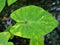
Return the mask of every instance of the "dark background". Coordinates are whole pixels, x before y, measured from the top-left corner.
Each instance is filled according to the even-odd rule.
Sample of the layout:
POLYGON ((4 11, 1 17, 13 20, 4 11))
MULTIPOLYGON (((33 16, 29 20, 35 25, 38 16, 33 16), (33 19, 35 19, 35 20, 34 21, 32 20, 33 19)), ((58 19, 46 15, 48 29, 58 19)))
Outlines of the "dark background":
MULTIPOLYGON (((52 14, 58 21, 60 24, 60 0, 18 0, 14 3, 12 5, 8 6, 7 1, 7 0, 6 1, 6 3, 4 8, 0 14, 0 32, 3 32, 9 25, 13 25, 17 22, 13 21, 10 17, 10 14, 14 11, 20 8, 21 7, 29 5, 34 5, 42 7, 44 9, 52 14)), ((57 27, 50 33, 44 36, 44 41, 45 45, 60 45, 60 25, 59 23, 58 27, 57 27)), ((29 43, 30 39, 28 39, 20 37, 14 36, 15 37, 11 40, 12 39, 8 40, 14 43, 14 45, 29 45, 29 43)))

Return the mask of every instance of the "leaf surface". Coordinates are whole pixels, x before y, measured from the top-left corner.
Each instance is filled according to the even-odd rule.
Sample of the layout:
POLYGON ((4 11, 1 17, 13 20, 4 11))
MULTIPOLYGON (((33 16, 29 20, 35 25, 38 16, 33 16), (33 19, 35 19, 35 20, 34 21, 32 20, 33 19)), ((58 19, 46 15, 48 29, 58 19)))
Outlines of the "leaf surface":
POLYGON ((31 38, 31 40, 34 36, 35 39, 39 37, 41 37, 51 32, 58 24, 57 20, 49 13, 40 7, 32 5, 28 6, 26 6, 19 9, 15 11, 11 14, 11 18, 17 22, 10 30, 11 33, 15 35, 27 38, 31 38))
POLYGON ((44 45, 44 40, 41 38, 37 39, 31 39, 30 41, 30 45, 44 45))
POLYGON ((0 44, 6 44, 8 41, 10 37, 10 33, 6 32, 0 32, 0 44))

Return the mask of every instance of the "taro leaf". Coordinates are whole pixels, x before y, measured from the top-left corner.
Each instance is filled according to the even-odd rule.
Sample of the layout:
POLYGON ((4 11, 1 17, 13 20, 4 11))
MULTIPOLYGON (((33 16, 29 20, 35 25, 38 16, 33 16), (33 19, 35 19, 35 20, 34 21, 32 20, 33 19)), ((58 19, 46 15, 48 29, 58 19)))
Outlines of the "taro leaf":
POLYGON ((8 5, 10 5, 17 1, 18 0, 6 0, 8 1, 8 5))
POLYGON ((44 40, 41 38, 37 39, 31 39, 30 41, 30 45, 44 45, 44 40))
POLYGON ((11 14, 11 18, 17 22, 10 30, 11 33, 18 36, 26 38, 34 39, 35 38, 36 39, 45 35, 52 31, 58 24, 57 20, 49 13, 45 11, 45 10, 40 7, 34 6, 35 5, 31 5, 29 6, 23 7, 15 11, 11 14))
POLYGON ((6 0, 0 0, 0 12, 1 12, 5 5, 6 0))
POLYGON ((0 44, 6 44, 8 41, 10 37, 10 33, 6 32, 0 32, 0 44))

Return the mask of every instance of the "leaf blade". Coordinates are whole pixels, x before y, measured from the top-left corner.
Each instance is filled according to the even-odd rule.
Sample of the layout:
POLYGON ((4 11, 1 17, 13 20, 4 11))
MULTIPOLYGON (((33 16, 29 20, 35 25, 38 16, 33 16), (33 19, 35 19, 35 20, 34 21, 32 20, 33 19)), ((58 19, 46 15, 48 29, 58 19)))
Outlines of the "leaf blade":
POLYGON ((13 33, 12 34, 16 35, 17 33, 19 33, 17 36, 21 36, 26 38, 33 38, 34 37, 34 38, 38 38, 38 35, 40 37, 44 36, 45 35, 51 32, 58 24, 57 20, 55 18, 52 17, 52 15, 44 10, 44 9, 42 9, 41 7, 37 7, 38 6, 30 5, 30 6, 23 7, 15 11, 11 14, 11 17, 14 20, 18 23, 11 28, 10 32, 12 32, 11 30, 13 30, 13 33), (17 27, 15 31, 14 27, 17 27), (25 22, 27 21, 27 24, 25 22), (22 35, 19 35, 19 34, 22 34, 22 35), (20 30, 18 31, 18 29, 20 30), (36 37, 34 37, 36 35, 36 37), (23 14, 23 13, 25 13, 23 14), (22 21, 22 23, 21 22, 22 21), (19 27, 19 26, 21 26, 19 27), (23 30, 25 30, 23 31, 23 30), (24 31, 26 31, 24 32, 24 31), (27 34, 27 33, 29 33, 27 34), (14 30, 13 30, 14 29, 14 30), (17 30, 17 31, 16 30, 17 30), (20 32, 20 33, 19 33, 20 32))

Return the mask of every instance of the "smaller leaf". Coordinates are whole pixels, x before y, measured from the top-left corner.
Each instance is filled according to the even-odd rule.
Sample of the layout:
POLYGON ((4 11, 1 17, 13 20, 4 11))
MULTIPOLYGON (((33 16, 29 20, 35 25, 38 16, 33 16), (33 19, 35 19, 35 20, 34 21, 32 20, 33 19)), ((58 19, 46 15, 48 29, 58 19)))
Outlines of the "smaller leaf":
POLYGON ((9 6, 15 2, 17 1, 15 0, 7 0, 8 2, 8 4, 9 6))
POLYGON ((0 0, 0 12, 1 12, 5 5, 6 0, 0 0))
POLYGON ((6 41, 7 43, 10 37, 10 33, 8 32, 0 32, 0 44, 6 44, 6 41))

